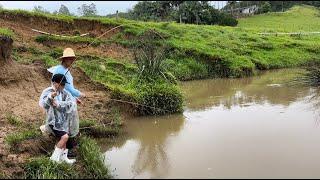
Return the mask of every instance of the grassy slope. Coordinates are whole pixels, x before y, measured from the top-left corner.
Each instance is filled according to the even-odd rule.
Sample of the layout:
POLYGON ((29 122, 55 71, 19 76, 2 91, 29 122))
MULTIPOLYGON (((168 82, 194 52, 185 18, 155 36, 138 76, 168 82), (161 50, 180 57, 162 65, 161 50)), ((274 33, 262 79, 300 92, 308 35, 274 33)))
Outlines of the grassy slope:
MULTIPOLYGON (((311 60, 318 60, 320 51, 319 46, 320 35, 304 36, 266 36, 258 35, 259 32, 271 32, 312 31, 317 31, 320 26, 319 10, 309 6, 296 6, 287 12, 281 13, 271 13, 240 19, 238 27, 229 27, 202 25, 191 25, 165 22, 161 23, 133 21, 122 19, 117 20, 110 18, 80 18, 83 19, 99 21, 104 24, 116 26, 117 25, 123 25, 122 32, 118 34, 110 40, 130 46, 132 42, 124 38, 124 34, 136 36, 148 29, 154 29, 161 33, 169 45, 175 50, 168 57, 168 70, 172 72, 177 78, 182 80, 195 79, 220 76, 225 77, 239 77, 254 74, 255 69, 269 69, 291 67, 302 65, 311 60)), ((79 18, 74 18, 71 21, 69 16, 69 22, 79 18)), ((85 42, 85 39, 80 39, 81 41, 85 42)), ((64 20, 65 17, 59 18, 64 20)), ((70 41, 68 38, 64 40, 70 41)))
POLYGON ((293 7, 289 12, 283 13, 277 13, 255 16, 250 19, 241 19, 239 27, 202 26, 190 25, 181 25, 174 23, 170 23, 154 24, 150 25, 163 32, 170 34, 169 43, 174 47, 183 51, 190 51, 194 54, 202 55, 212 60, 219 59, 225 70, 227 70, 227 74, 219 72, 217 73, 223 76, 239 76, 246 75, 245 70, 249 70, 249 73, 255 69, 266 69, 290 67, 300 65, 314 59, 318 59, 320 52, 320 36, 318 35, 297 37, 293 36, 263 36, 256 34, 264 31, 266 26, 275 31, 280 31, 286 28, 289 30, 297 30, 295 29, 289 29, 289 24, 295 24, 295 28, 299 28, 305 31, 313 30, 314 31, 318 30, 320 26, 319 10, 309 7, 293 7), (272 23, 268 23, 267 19, 271 19, 272 23), (279 29, 278 25, 284 25, 279 29))
POLYGON ((247 18, 240 19, 238 25, 239 27, 259 29, 260 30, 268 30, 272 31, 276 30, 284 32, 290 32, 319 31, 320 25, 320 16, 319 9, 311 6, 294 6, 290 11, 264 14, 252 16, 247 18))
MULTIPOLYGON (((221 76, 226 77, 239 77, 253 74, 256 69, 269 69, 291 67, 302 65, 311 60, 319 60, 320 50, 320 35, 304 36, 266 36, 258 35, 259 32, 272 31, 272 32, 311 31, 317 31, 320 26, 319 10, 315 8, 307 6, 297 6, 284 13, 272 13, 255 16, 240 20, 239 27, 230 27, 199 25, 190 25, 164 22, 160 23, 132 21, 122 19, 116 22, 124 25, 123 33, 136 36, 151 28, 156 30, 161 33, 163 37, 167 39, 167 42, 174 50, 168 58, 168 69, 181 80, 196 79, 200 78, 221 76)), ((100 21, 107 24, 115 24, 115 19, 99 18, 100 21)))

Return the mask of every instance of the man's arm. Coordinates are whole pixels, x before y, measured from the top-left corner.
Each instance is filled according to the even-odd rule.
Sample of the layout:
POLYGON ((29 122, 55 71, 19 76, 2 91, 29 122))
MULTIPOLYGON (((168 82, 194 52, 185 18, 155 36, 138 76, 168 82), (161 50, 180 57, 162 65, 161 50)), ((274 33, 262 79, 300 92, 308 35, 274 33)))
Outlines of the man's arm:
POLYGON ((81 92, 80 91, 69 84, 66 84, 65 87, 66 90, 70 92, 73 96, 78 98, 79 96, 80 98, 81 92))

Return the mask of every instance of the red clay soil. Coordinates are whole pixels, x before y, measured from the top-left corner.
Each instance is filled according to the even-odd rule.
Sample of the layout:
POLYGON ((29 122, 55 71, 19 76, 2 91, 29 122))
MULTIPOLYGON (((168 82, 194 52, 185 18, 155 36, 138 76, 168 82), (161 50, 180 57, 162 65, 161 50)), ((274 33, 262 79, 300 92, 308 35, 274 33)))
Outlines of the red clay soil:
MULTIPOLYGON (((44 31, 48 28, 42 29, 41 30, 42 26, 37 26, 23 23, 19 23, 3 19, 0 19, 0 27, 5 27, 11 29, 15 34, 14 45, 15 47, 19 46, 34 47, 43 50, 47 51, 55 47, 58 47, 62 49, 69 47, 75 49, 77 54, 81 54, 92 55, 103 57, 108 57, 118 59, 122 59, 125 61, 132 58, 132 54, 125 48, 119 45, 115 44, 108 45, 104 44, 100 46, 96 47, 92 47, 92 46, 84 48, 79 48, 88 44, 81 44, 83 43, 74 44, 67 42, 52 42, 41 44, 35 42, 35 38, 40 34, 31 30, 33 28, 44 31)), ((98 37, 113 27, 107 28, 108 27, 99 26, 99 29, 93 29, 89 32, 90 28, 84 28, 87 26, 83 25, 83 29, 74 29, 63 31, 58 31, 52 28, 48 32, 60 35, 65 34, 63 35, 68 35, 73 36, 72 32, 77 31, 81 33, 88 33, 93 34, 98 37)), ((119 29, 117 29, 108 33, 101 37, 101 39, 108 39, 119 32, 119 29)))

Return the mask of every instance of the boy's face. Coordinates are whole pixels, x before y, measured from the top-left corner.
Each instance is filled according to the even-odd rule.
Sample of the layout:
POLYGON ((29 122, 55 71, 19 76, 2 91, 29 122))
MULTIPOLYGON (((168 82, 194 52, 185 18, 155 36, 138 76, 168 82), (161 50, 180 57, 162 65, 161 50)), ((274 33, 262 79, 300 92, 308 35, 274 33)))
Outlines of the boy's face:
POLYGON ((54 89, 60 91, 62 91, 64 89, 65 85, 60 84, 60 85, 59 87, 59 83, 53 82, 54 89))

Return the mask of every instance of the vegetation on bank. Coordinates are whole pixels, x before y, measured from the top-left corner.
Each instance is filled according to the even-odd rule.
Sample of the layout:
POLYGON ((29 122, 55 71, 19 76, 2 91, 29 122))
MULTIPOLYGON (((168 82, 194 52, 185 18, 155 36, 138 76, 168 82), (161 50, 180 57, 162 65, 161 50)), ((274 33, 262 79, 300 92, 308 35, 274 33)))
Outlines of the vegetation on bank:
MULTIPOLYGON (((77 163, 72 166, 65 163, 58 164, 50 160, 48 156, 44 156, 44 154, 37 154, 25 163, 20 166, 24 168, 24 173, 23 175, 15 178, 32 179, 72 179, 77 178, 102 179, 108 179, 113 178, 108 168, 104 163, 104 159, 100 149, 95 140, 89 138, 89 136, 93 138, 106 137, 118 135, 121 132, 120 127, 119 119, 115 119, 115 122, 106 126, 97 122, 94 120, 80 120, 80 129, 81 135, 75 139, 79 142, 79 147, 75 149, 78 154, 77 163)), ((12 152, 18 153, 24 149, 36 149, 39 148, 43 150, 47 153, 51 154, 52 148, 56 142, 56 141, 49 137, 44 138, 39 129, 34 128, 28 129, 21 127, 18 132, 12 133, 6 136, 5 141, 9 146, 12 152), (28 147, 29 146, 40 146, 38 147, 28 147), (26 147, 21 149, 24 145, 26 147)), ((0 172, 0 178, 2 175, 5 179, 6 176, 0 172)), ((29 153, 35 153, 38 151, 32 150, 29 153)))
POLYGON ((170 83, 162 78, 159 78, 151 80, 146 80, 143 76, 139 76, 139 73, 137 67, 131 64, 117 62, 111 59, 104 59, 101 58, 88 61, 82 59, 76 63, 86 72, 86 74, 94 80, 103 84, 111 90, 111 98, 127 101, 123 103, 133 106, 137 114, 143 115, 144 114, 160 114, 173 113, 182 110, 182 105, 183 99, 181 93, 178 88, 177 85, 170 83))
POLYGON ((52 161, 47 157, 42 156, 30 159, 24 167, 25 171, 24 178, 29 179, 76 179, 80 178, 99 179, 111 179, 112 177, 111 173, 107 166, 105 166, 104 161, 103 155, 100 150, 99 146, 97 144, 94 140, 84 136, 85 137, 80 137, 79 150, 79 154, 80 159, 76 159, 79 161, 75 165, 71 166, 65 163, 58 164, 52 161))
POLYGON ((6 136, 5 141, 8 144, 12 147, 16 145, 25 140, 32 139, 36 138, 41 136, 41 132, 35 129, 30 129, 32 130, 24 130, 20 132, 10 134, 6 136))
POLYGON ((14 37, 14 32, 13 34, 12 30, 5 28, 0 28, 0 36, 2 36, 12 38, 14 37))

